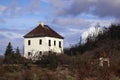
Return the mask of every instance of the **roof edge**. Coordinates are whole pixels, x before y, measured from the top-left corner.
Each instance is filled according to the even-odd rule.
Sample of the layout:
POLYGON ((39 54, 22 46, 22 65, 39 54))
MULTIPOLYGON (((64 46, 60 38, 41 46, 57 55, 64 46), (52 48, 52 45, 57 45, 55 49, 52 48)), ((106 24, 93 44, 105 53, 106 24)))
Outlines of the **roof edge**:
MULTIPOLYGON (((22 36, 25 38, 34 38, 41 37, 39 36, 26 36, 28 37, 22 36)), ((64 37, 59 38, 59 37, 50 37, 52 38, 64 39, 64 37)), ((40 36, 42 37, 49 37, 51 36, 40 36)))

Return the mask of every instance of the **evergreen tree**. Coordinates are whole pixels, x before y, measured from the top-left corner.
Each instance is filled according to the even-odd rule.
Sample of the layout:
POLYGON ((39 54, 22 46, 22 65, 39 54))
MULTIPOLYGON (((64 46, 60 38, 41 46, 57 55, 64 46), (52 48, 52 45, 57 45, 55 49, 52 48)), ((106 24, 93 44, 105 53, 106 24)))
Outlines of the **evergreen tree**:
POLYGON ((5 55, 4 53, 5 58, 4 59, 4 63, 10 64, 13 63, 13 62, 12 58, 13 60, 14 51, 13 51, 11 43, 9 42, 7 47, 6 48, 5 55))
POLYGON ((21 61, 22 57, 20 54, 19 46, 18 48, 17 46, 15 53, 12 58, 14 64, 18 64, 22 62, 22 59, 21 61))
POLYGON ((11 43, 9 42, 4 55, 5 55, 5 57, 3 62, 7 64, 19 64, 24 63, 25 59, 20 55, 20 52, 19 47, 17 47, 15 52, 13 51, 11 43))
POLYGON ((25 62, 25 58, 21 56, 21 54, 19 48, 20 47, 17 47, 15 53, 12 58, 14 64, 21 64, 25 62))
POLYGON ((11 43, 9 42, 5 52, 5 56, 12 56, 13 52, 14 54, 11 43))
POLYGON ((15 53, 17 55, 15 56, 20 56, 20 51, 18 46, 15 53))

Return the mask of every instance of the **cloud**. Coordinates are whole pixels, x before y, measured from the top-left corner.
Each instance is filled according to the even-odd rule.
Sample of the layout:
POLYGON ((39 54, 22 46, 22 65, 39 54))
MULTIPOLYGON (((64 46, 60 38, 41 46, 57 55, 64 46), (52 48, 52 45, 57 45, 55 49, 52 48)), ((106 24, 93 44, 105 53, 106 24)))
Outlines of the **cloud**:
POLYGON ((23 36, 26 32, 27 31, 30 29, 12 29, 4 28, 0 28, 0 34, 8 38, 10 37, 13 38, 19 38, 23 37, 23 36))
POLYGON ((52 16, 75 16, 73 17, 80 15, 84 13, 89 14, 95 15, 101 17, 111 17, 120 18, 120 10, 119 12, 120 5, 120 1, 118 0, 113 0, 115 1, 111 0, 32 0, 28 1, 28 4, 23 6, 19 6, 19 4, 17 0, 14 0, 7 6, 0 5, 0 15, 2 12, 2 16, 3 14, 9 16, 13 15, 12 16, 31 13, 34 14, 39 14, 44 12, 45 14, 45 8, 41 6, 41 3, 47 3, 47 5, 52 5, 49 7, 52 7, 51 12, 52 12, 52 16))
POLYGON ((120 18, 120 14, 119 16, 120 12, 119 10, 120 8, 120 0, 113 0, 115 1, 111 0, 100 0, 96 1, 95 5, 96 3, 95 7, 96 5, 95 9, 94 14, 99 16, 102 17, 111 16, 116 18, 120 18))
MULTIPOLYGON (((6 47, 10 41, 12 44, 13 49, 15 50, 18 47, 20 48, 21 53, 23 53, 23 39, 22 38, 15 38, 15 39, 12 39, 12 40, 7 38, 2 38, 2 39, 0 39, 0 42, 1 44, 0 44, 0 55, 4 55, 4 52, 5 52, 6 47)), ((0 37, 1 38, 1 37, 0 37)))
POLYGON ((15 1, 13 1, 9 6, 5 7, 5 8, 2 13, 3 15, 10 16, 14 15, 16 12, 17 6, 17 2, 15 1))
POLYGON ((74 16, 78 15, 85 12, 88 13, 90 9, 91 5, 91 1, 87 0, 73 0, 70 6, 70 7, 65 10, 67 12, 63 12, 66 13, 63 15, 67 15, 68 14, 74 16))
POLYGON ((43 9, 42 9, 40 4, 41 2, 41 0, 31 0, 28 5, 21 7, 20 8, 18 11, 18 13, 23 14, 30 13, 34 14, 39 13, 41 13, 43 9))
POLYGON ((22 36, 28 32, 30 31, 26 30, 18 30, 24 27, 24 29, 28 28, 31 30, 30 28, 34 24, 35 26, 36 22, 43 18, 46 18, 43 16, 48 16, 50 19, 50 27, 53 27, 53 29, 64 36, 65 38, 65 46, 69 47, 71 43, 72 44, 78 43, 81 34, 82 34, 90 28, 88 27, 93 27, 97 25, 99 22, 100 26, 107 26, 112 23, 113 23, 114 19, 115 18, 119 19, 120 17, 120 10, 119 12, 120 5, 120 1, 118 0, 30 0, 26 3, 28 4, 24 3, 21 7, 21 5, 18 0, 14 0, 7 6, 0 4, 0 23, 3 23, 3 24, 0 25, 1 26, 8 28, 8 29, 0 29, 0 43, 2 43, 3 45, 7 45, 8 41, 10 41, 16 46, 15 44, 22 46, 23 42, 22 36), (32 17, 36 15, 36 14, 40 14, 40 15, 36 17, 32 17), (18 17, 12 18, 12 19, 10 18, 16 16, 18 17), (106 17, 113 17, 111 18, 104 18, 106 17), (11 27, 8 26, 16 26, 11 28, 11 27), (7 22, 6 26, 4 23, 7 22), (92 16, 92 17, 90 16, 91 14, 92 16), (23 15, 25 16, 20 16, 23 15), (23 27, 20 26, 22 25, 23 27), (15 30, 10 30, 13 29, 15 30), (27 26, 31 26, 29 27, 27 26), (9 29, 10 27, 11 29, 9 29), (28 15, 29 14, 31 15, 28 15), (15 29, 16 28, 18 29, 15 29))
POLYGON ((49 2, 49 3, 53 9, 53 14, 54 16, 58 16, 64 13, 66 8, 67 8, 67 4, 65 0, 48 0, 49 2))
POLYGON ((119 13, 120 14, 119 8, 120 10, 120 0, 71 0, 67 1, 67 4, 70 4, 68 5, 64 5, 65 1, 61 0, 61 3, 60 4, 56 4, 57 2, 58 1, 52 2, 54 8, 59 8, 58 9, 57 11, 57 9, 54 11, 58 14, 55 15, 62 16, 74 16, 74 17, 84 13, 88 14, 92 14, 100 17, 116 17, 114 18, 119 19, 120 17, 119 13), (58 6, 55 6, 56 5, 58 6))
POLYGON ((13 32, 7 32, 9 31, 3 32, 1 30, 0 34, 3 34, 1 35, 9 39, 19 38, 23 35, 22 34, 13 32))
POLYGON ((87 26, 91 23, 90 22, 83 18, 68 18, 64 17, 66 18, 54 18, 52 22, 53 24, 57 24, 63 27, 68 27, 71 28, 69 27, 80 28, 84 28, 89 27, 87 26))
POLYGON ((8 29, 2 28, 4 29, 0 29, 0 54, 3 55, 5 51, 6 47, 10 41, 12 43, 13 49, 16 49, 17 45, 21 50, 22 52, 23 50, 23 36, 27 30, 21 30, 17 29, 19 30, 15 29, 17 30, 13 29, 15 30, 8 29))
POLYGON ((51 3, 54 10, 55 15, 60 16, 70 16, 68 15, 72 16, 76 16, 84 12, 89 12, 89 8, 91 7, 92 0, 53 0, 49 3, 51 3))
POLYGON ((6 7, 2 5, 0 5, 0 15, 1 15, 3 11, 4 11, 6 7))
POLYGON ((107 27, 116 22, 115 21, 114 19, 106 19, 108 20, 100 19, 89 19, 91 20, 87 20, 91 23, 89 24, 90 26, 88 27, 95 27, 98 23, 100 26, 101 27, 107 27))
POLYGON ((87 28, 96 26, 96 24, 100 24, 102 27, 106 26, 110 26, 109 25, 116 22, 116 20, 112 18, 110 19, 106 19, 94 18, 90 19, 86 18, 82 18, 81 17, 79 18, 78 18, 74 17, 76 18, 70 17, 71 18, 65 17, 63 18, 54 18, 52 22, 50 23, 55 24, 56 24, 60 26, 61 27, 67 28, 67 29, 71 28, 78 29, 86 29, 87 28))
POLYGON ((30 13, 37 14, 35 13, 40 13, 42 8, 41 9, 41 5, 40 4, 41 0, 31 0, 27 2, 28 4, 24 6, 20 6, 20 2, 19 4, 17 0, 13 0, 11 3, 10 2, 8 6, 7 6, 0 4, 0 15, 2 16, 13 17, 17 15, 22 15, 28 13, 28 14, 30 13))
POLYGON ((6 23, 4 19, 2 13, 3 15, 3 11, 4 11, 6 7, 1 5, 0 6, 0 23, 4 23, 5 24, 6 23))
POLYGON ((83 29, 78 29, 70 28, 69 31, 73 33, 72 34, 78 33, 82 33, 83 31, 83 29))
POLYGON ((77 18, 79 19, 75 18, 70 18, 72 19, 68 18, 61 18, 54 20, 53 24, 57 24, 59 25, 59 29, 55 29, 59 31, 58 32, 62 34, 63 36, 64 38, 65 36, 64 42, 65 40, 65 47, 70 47, 70 46, 78 43, 81 35, 82 37, 82 38, 84 41, 87 37, 89 33, 90 35, 90 33, 95 31, 95 28, 93 28, 99 24, 100 27, 107 27, 112 24, 114 20, 113 19, 109 19, 103 20, 105 19, 98 19, 100 18, 96 19, 81 19, 77 18))
POLYGON ((0 23, 4 23, 5 25, 6 21, 2 18, 0 18, 0 23))

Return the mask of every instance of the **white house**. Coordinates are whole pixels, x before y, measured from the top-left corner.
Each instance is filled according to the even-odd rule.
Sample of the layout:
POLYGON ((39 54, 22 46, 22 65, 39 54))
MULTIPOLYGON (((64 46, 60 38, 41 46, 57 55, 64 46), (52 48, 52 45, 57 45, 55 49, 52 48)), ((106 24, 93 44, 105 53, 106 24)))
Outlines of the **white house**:
POLYGON ((47 53, 48 52, 53 52, 57 54, 63 53, 63 40, 64 38, 56 32, 49 27, 48 25, 43 25, 45 24, 41 23, 39 25, 27 34, 24 36, 24 57, 29 58, 36 58, 37 56, 41 56, 47 53))

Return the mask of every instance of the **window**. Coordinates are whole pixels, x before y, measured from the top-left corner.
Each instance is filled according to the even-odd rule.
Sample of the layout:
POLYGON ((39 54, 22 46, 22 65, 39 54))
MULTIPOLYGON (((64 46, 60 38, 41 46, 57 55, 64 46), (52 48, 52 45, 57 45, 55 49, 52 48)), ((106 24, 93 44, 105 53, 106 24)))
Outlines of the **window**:
POLYGON ((42 55, 42 51, 41 52, 40 50, 39 55, 42 55))
POLYGON ((31 52, 28 52, 28 56, 31 56, 31 52))
POLYGON ((54 41, 54 46, 56 46, 56 41, 54 41))
POLYGON ((42 44, 42 40, 40 38, 39 43, 41 46, 42 44))
POLYGON ((48 41, 48 46, 51 46, 51 40, 48 41))
POLYGON ((59 41, 59 48, 61 48, 61 41, 59 41))
POLYGON ((29 39, 28 41, 28 45, 31 45, 31 41, 29 39))
POLYGON ((48 51, 49 54, 53 52, 52 51, 48 51))

